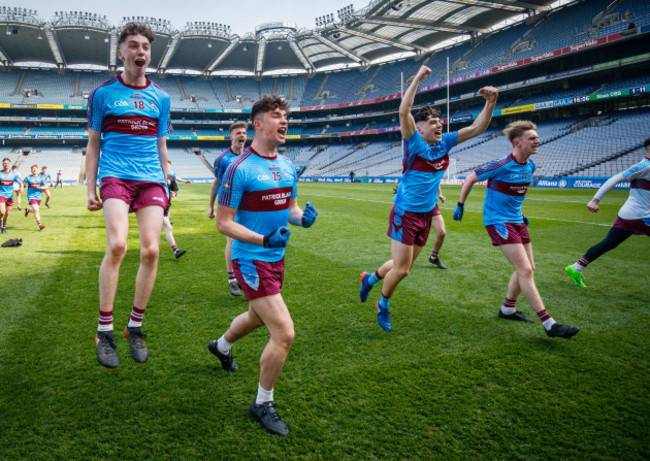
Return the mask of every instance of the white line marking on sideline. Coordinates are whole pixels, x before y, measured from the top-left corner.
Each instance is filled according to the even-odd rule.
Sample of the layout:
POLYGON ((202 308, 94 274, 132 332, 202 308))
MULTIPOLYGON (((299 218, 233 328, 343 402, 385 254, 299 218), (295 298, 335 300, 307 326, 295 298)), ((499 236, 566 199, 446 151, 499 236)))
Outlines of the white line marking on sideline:
MULTIPOLYGON (((583 224, 600 226, 605 227, 611 227, 612 224, 588 222, 568 220, 554 218, 542 217, 526 216, 530 219, 535 219, 557 221, 561 222, 583 224)), ((333 198, 338 199, 360 201, 365 202, 387 204, 392 204, 392 201, 386 202, 385 201, 369 200, 365 199, 348 197, 323 195, 310 193, 311 194, 302 194, 316 197, 329 198, 333 198)), ((465 210, 466 212, 475 213, 480 213, 475 211, 465 210)))

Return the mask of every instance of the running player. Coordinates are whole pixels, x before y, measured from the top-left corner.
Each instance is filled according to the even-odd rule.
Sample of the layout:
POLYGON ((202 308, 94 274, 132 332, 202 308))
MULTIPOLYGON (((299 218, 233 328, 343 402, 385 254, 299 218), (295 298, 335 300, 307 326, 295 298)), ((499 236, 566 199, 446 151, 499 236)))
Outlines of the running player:
POLYGON ((13 188, 16 201, 18 211, 19 210, 21 210, 21 205, 22 183, 22 177, 18 171, 18 166, 14 165, 13 167, 12 165, 12 171, 17 174, 20 180, 20 182, 14 182, 13 188))
POLYGON ((29 207, 25 207, 25 217, 28 217, 29 213, 32 212, 40 231, 46 227, 42 223, 40 217, 40 206, 42 199, 42 192, 45 188, 45 181, 43 176, 39 174, 38 165, 31 165, 31 175, 24 178, 24 183, 27 187, 27 196, 28 204, 31 205, 31 210, 29 207))
POLYGON ((163 228, 165 232, 166 239, 172 250, 176 259, 178 259, 188 251, 179 249, 174 239, 172 223, 170 219, 170 211, 172 199, 176 197, 178 193, 178 186, 176 182, 177 179, 182 182, 187 183, 191 183, 191 181, 182 179, 182 178, 176 176, 170 169, 171 165, 171 161, 168 161, 167 184, 169 188, 170 194, 168 205, 165 210, 163 221, 163 228))
POLYGON ((503 131, 513 146, 512 153, 478 168, 466 177, 462 187, 458 205, 453 214, 453 220, 462 221, 464 204, 473 185, 479 181, 488 180, 483 212, 484 216, 484 224, 494 246, 499 246, 507 260, 512 264, 515 270, 510 279, 505 300, 497 316, 508 320, 534 322, 515 309, 518 295, 522 292, 541 321, 548 336, 569 338, 578 333, 579 328, 566 326, 556 322, 546 310, 534 280, 534 272, 535 266, 531 241, 521 209, 528 187, 533 178, 536 165, 528 158, 537 153, 540 142, 536 125, 529 121, 519 121, 509 124, 503 131))
POLYGON ((59 169, 56 176, 56 182, 54 186, 54 189, 56 189, 56 187, 60 185, 61 189, 63 188, 62 175, 62 171, 63 170, 59 169))
POLYGON ((165 236, 167 241, 171 248, 176 259, 181 257, 188 251, 179 249, 175 241, 173 234, 173 230, 172 223, 169 217, 170 209, 173 197, 175 197, 175 193, 170 191, 170 196, 168 204, 163 217, 163 228, 165 232, 165 236))
POLYGON ((428 106, 419 110, 414 117, 411 112, 418 86, 432 71, 423 65, 404 94, 399 108, 400 130, 405 141, 403 157, 403 175, 394 200, 394 205, 390 215, 387 235, 391 238, 391 249, 392 259, 387 261, 372 274, 365 272, 361 273, 361 288, 359 293, 361 301, 365 302, 373 286, 380 280, 384 280, 380 299, 376 304, 379 325, 386 331, 392 331, 389 309, 390 298, 400 281, 406 277, 426 243, 432 222, 432 217, 438 210, 436 194, 441 180, 449 164, 448 153, 454 146, 484 132, 490 122, 498 93, 497 89, 489 86, 480 89, 479 93, 485 100, 485 105, 478 117, 471 125, 456 132, 442 134, 441 112, 428 106))
POLYGON ((172 162, 168 160, 167 165, 168 163, 167 182, 170 192, 174 193, 174 197, 178 195, 179 190, 178 187, 177 182, 181 182, 187 184, 191 184, 191 180, 186 180, 178 176, 171 170, 171 166, 172 162))
MULTIPOLYGON (((247 138, 247 124, 243 122, 232 123, 229 129, 230 134, 231 146, 216 158, 213 166, 215 178, 211 186, 208 216, 210 219, 214 219, 214 204, 223 175, 230 164, 235 158, 243 152, 245 143, 247 138)), ((230 293, 234 296, 241 296, 241 289, 233 271, 231 255, 233 238, 226 236, 225 259, 228 278, 228 286, 230 293)))
POLYGON ((127 23, 119 35, 118 56, 125 66, 123 71, 91 92, 88 102, 89 135, 86 158, 88 209, 92 211, 103 209, 107 240, 106 250, 99 272, 99 323, 95 339, 98 362, 109 369, 119 365, 113 334, 113 311, 121 262, 125 255, 129 223, 128 212, 136 212, 140 241, 140 263, 135 283, 135 295, 130 317, 124 332, 129 343, 131 356, 138 363, 147 362, 148 352, 140 326, 156 279, 163 214, 168 202, 168 191, 166 186, 167 158, 166 136, 171 132, 169 96, 145 75, 151 58, 151 45, 155 34, 144 24, 127 23), (99 199, 96 188, 98 178, 101 182, 99 199))
POLYGON ((587 204, 587 208, 594 213, 599 212, 599 203, 606 194, 617 184, 624 181, 630 181, 630 188, 629 197, 620 209, 616 220, 610 229, 605 239, 591 247, 577 262, 564 268, 577 286, 585 287, 583 271, 589 264, 605 253, 615 248, 633 234, 650 236, 650 137, 644 141, 645 156, 643 160, 624 171, 613 176, 601 186, 591 201, 587 204))
POLYGON ((234 238, 232 250, 233 265, 237 278, 249 303, 248 311, 236 317, 222 337, 209 342, 208 349, 220 360, 222 368, 228 371, 236 371, 239 367, 234 361, 231 347, 233 343, 265 324, 270 332, 270 338, 260 358, 261 369, 257 396, 249 411, 267 430, 275 434, 287 435, 289 430, 276 411, 273 393, 276 380, 282 370, 294 338, 294 324, 281 294, 284 271, 284 256, 290 233, 287 223, 308 228, 315 222, 318 213, 308 201, 304 211, 297 205, 296 170, 291 161, 277 153, 277 147, 286 141, 288 104, 280 97, 267 95, 253 105, 251 115, 255 135, 250 147, 233 161, 224 174, 218 201, 217 226, 219 232, 234 238))
POLYGON ((47 171, 47 167, 42 165, 41 170, 41 176, 43 176, 43 180, 44 188, 43 186, 42 191, 46 196, 45 206, 50 209, 49 203, 51 196, 51 194, 48 187, 53 185, 51 175, 47 171))
POLYGON ((18 183, 22 189, 22 183, 19 175, 11 169, 11 160, 8 158, 4 158, 2 162, 2 169, 0 172, 0 231, 3 235, 7 233, 6 225, 14 202, 13 198, 14 192, 14 184, 18 183))

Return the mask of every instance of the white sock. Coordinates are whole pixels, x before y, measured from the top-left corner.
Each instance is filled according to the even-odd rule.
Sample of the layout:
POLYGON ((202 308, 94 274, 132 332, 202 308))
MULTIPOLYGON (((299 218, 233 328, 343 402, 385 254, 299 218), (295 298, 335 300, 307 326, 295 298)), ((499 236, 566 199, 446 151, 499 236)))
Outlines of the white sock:
POLYGON ((573 266, 574 270, 578 272, 582 272, 584 270, 585 266, 581 265, 579 262, 575 262, 573 266))
POLYGON ((265 402, 272 401, 273 401, 273 394, 274 390, 273 389, 269 390, 266 390, 262 388, 261 384, 259 384, 258 387, 258 393, 256 399, 256 404, 261 404, 265 402))
POLYGON ((218 339, 217 345, 218 349, 222 354, 227 355, 231 352, 230 351, 232 344, 225 340, 225 335, 221 335, 223 336, 218 339))
POLYGON ((548 330, 556 323, 557 323, 551 316, 550 318, 543 322, 542 322, 545 329, 548 330))
POLYGON ((512 307, 501 306, 501 312, 506 315, 511 315, 515 313, 516 312, 516 308, 512 307))

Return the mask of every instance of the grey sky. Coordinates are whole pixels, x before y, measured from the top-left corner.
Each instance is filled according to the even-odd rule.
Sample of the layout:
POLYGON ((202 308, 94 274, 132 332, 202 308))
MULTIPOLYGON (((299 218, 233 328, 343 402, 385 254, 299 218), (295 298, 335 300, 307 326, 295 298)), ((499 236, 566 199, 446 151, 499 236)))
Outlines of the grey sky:
POLYGON ((125 16, 146 16, 170 20, 174 28, 182 29, 188 21, 207 21, 228 24, 234 34, 242 35, 247 32, 254 32, 256 25, 269 22, 293 22, 300 27, 315 28, 315 17, 331 13, 335 14, 338 9, 351 4, 358 10, 368 5, 371 0, 241 0, 237 1, 213 0, 109 0, 91 2, 84 0, 0 0, 2 6, 20 7, 36 10, 41 18, 45 20, 51 19, 56 11, 76 11, 89 12, 106 15, 111 24, 116 24, 125 16))

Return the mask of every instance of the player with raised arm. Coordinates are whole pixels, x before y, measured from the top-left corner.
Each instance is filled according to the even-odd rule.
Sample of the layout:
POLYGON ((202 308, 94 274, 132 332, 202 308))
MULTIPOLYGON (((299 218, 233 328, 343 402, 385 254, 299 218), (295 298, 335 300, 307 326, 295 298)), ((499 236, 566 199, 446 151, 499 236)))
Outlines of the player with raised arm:
MULTIPOLYGON (((218 156, 215 160, 213 168, 215 177, 211 187, 208 215, 210 219, 215 219, 214 205, 222 178, 227 168, 233 160, 237 158, 243 151, 247 137, 247 131, 248 125, 243 122, 236 122, 229 127, 231 146, 218 156)), ((225 258, 228 280, 228 286, 230 293, 234 296, 241 296, 241 288, 236 279, 233 269, 231 256, 233 239, 227 235, 226 239, 225 258)))
POLYGON ((208 349, 219 359, 224 370, 235 371, 240 367, 233 360, 232 344, 263 325, 269 329, 270 337, 260 358, 260 375, 257 396, 249 412, 271 433, 287 436, 289 430, 276 411, 274 397, 275 383, 282 370, 294 338, 293 321, 281 294, 284 272, 284 257, 290 234, 287 223, 307 228, 313 224, 319 214, 308 201, 303 212, 297 204, 297 176, 295 168, 289 159, 277 153, 277 147, 285 142, 289 106, 283 98, 267 95, 254 104, 251 111, 251 118, 254 130, 254 138, 250 147, 230 164, 222 178, 216 220, 220 232, 234 239, 232 248, 233 268, 249 305, 248 311, 236 317, 222 337, 209 342, 208 349))
POLYGON ((40 231, 46 227, 42 223, 40 217, 40 207, 42 199, 42 191, 46 188, 45 179, 42 174, 39 174, 38 165, 35 164, 31 166, 31 175, 25 177, 23 182, 27 189, 27 196, 28 204, 31 205, 31 210, 29 207, 25 207, 25 217, 28 217, 29 213, 33 213, 33 214, 40 231))
POLYGON ((48 188, 53 185, 51 176, 48 172, 47 166, 42 166, 41 169, 41 173, 40 173, 43 178, 43 186, 42 191, 46 197, 45 206, 50 209, 49 202, 51 198, 51 193, 48 188))
POLYGON ((14 201, 13 197, 14 193, 14 184, 17 183, 22 187, 22 183, 17 172, 11 170, 11 160, 8 158, 4 158, 2 162, 2 170, 0 170, 0 233, 5 234, 8 232, 6 228, 8 220, 14 201))
POLYGON ((594 213, 599 212, 599 203, 608 192, 617 184, 624 181, 630 181, 630 188, 629 197, 620 209, 616 220, 603 240, 593 246, 577 261, 573 265, 569 265, 565 269, 576 285, 580 287, 585 287, 583 271, 588 265, 605 253, 615 248, 633 234, 650 236, 650 136, 644 142, 645 156, 643 160, 624 171, 613 176, 604 183, 596 193, 593 198, 587 205, 588 210, 594 213))
POLYGON ((442 177, 449 164, 448 152, 455 146, 484 132, 490 122, 498 94, 497 89, 489 86, 480 89, 479 93, 485 100, 485 105, 478 117, 471 125, 456 132, 444 134, 440 111, 427 106, 420 109, 414 117, 411 113, 418 86, 432 71, 423 65, 404 94, 399 108, 400 130, 404 139, 403 166, 403 175, 394 200, 394 205, 390 215, 387 235, 391 238, 391 249, 392 259, 387 261, 372 274, 365 272, 361 273, 361 287, 359 295, 362 302, 366 301, 370 291, 377 282, 383 279, 381 297, 375 305, 379 324, 385 331, 392 331, 389 309, 390 299, 399 282, 407 276, 418 256, 426 244, 433 217, 437 209, 437 195, 442 177))
POLYGON ((121 263, 125 255, 129 224, 128 213, 134 212, 137 220, 140 242, 140 263, 135 282, 135 295, 132 309, 124 334, 129 342, 131 356, 138 363, 147 362, 148 353, 141 327, 145 311, 156 279, 163 214, 168 202, 168 190, 166 186, 167 164, 166 136, 171 132, 169 96, 145 75, 151 58, 151 44, 155 37, 149 26, 128 22, 120 33, 118 43, 118 56, 124 64, 124 71, 91 92, 88 101, 89 130, 86 163, 88 209, 92 211, 103 209, 107 241, 106 250, 99 272, 99 323, 95 339, 98 362, 109 369, 119 365, 113 334, 113 311, 121 263), (98 179, 102 182, 100 188, 101 202, 96 191, 98 179))
POLYGON ((531 241, 521 209, 528 187, 532 180, 536 165, 528 158, 537 153, 540 142, 536 125, 529 121, 518 121, 510 124, 503 131, 513 146, 513 152, 476 169, 464 181, 457 207, 453 214, 453 220, 461 221, 464 213, 464 204, 474 184, 479 181, 488 180, 487 189, 483 208, 484 224, 494 246, 499 246, 507 260, 512 264, 515 270, 510 279, 505 300, 498 313, 499 318, 517 321, 534 322, 516 309, 516 300, 522 292, 541 321, 548 336, 569 338, 578 333, 579 328, 566 326, 556 322, 547 311, 535 284, 534 277, 535 266, 531 241))

